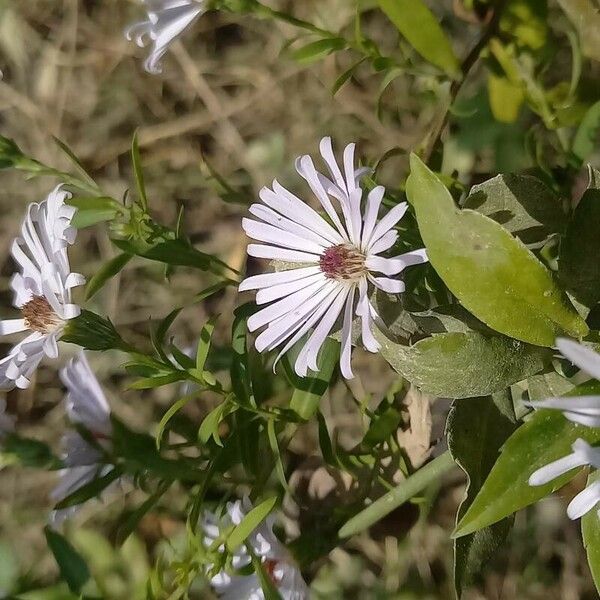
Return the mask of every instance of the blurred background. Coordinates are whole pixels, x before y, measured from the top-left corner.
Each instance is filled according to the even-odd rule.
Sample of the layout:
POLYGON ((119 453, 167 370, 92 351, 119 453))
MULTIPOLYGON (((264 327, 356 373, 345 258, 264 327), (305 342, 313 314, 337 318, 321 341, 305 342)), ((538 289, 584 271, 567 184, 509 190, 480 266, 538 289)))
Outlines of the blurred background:
MULTIPOLYGON (((386 78, 365 63, 335 95, 331 92, 339 76, 357 60, 349 53, 340 53, 306 64, 292 60, 284 47, 300 33, 292 26, 226 12, 210 12, 199 20, 165 58, 163 75, 151 76, 141 68, 146 53, 123 39, 124 26, 145 16, 140 2, 125 0, 0 0, 0 133, 15 140, 25 152, 54 167, 69 168, 52 136, 67 142, 102 188, 119 198, 132 182, 129 152, 133 132, 138 129, 152 212, 158 222, 174 224, 180 206, 185 207, 184 229, 194 243, 240 270, 246 269, 245 245, 239 219, 260 188, 276 177, 300 194, 305 192, 293 170, 296 155, 317 152, 320 137, 331 134, 338 147, 356 140, 363 161, 371 163, 390 153, 378 172, 379 182, 397 189, 405 179, 408 151, 423 145, 447 88, 434 69, 423 68, 386 78), (232 187, 224 190, 207 165, 232 187)), ((332 552, 308 573, 316 598, 447 599, 453 597, 451 539, 455 512, 464 492, 464 481, 458 470, 415 504, 403 506, 382 523, 332 552)), ((510 541, 464 598, 574 600, 596 597, 586 564, 577 523, 568 522, 564 509, 571 492, 567 489, 518 516, 510 541)), ((174 491, 141 524, 137 532, 119 549, 115 543, 115 521, 124 509, 140 501, 136 493, 88 510, 68 530, 68 537, 88 561, 105 598, 123 600, 145 599, 147 579, 155 577, 185 539, 184 499, 174 491)), ((71 597, 57 581, 57 569, 42 533, 51 505, 48 495, 56 476, 10 466, 10 457, 2 457, 0 476, 0 597, 48 600, 71 597)), ((525 105, 503 123, 489 106, 487 70, 477 66, 453 109, 451 130, 445 140, 442 170, 455 173, 466 185, 499 172, 525 170, 534 164, 526 135, 538 127, 539 119, 525 105)), ((93 300, 91 308, 109 316, 130 338, 147 344, 148 319, 162 317, 206 286, 201 276, 179 269, 165 287, 161 265, 135 260, 93 300)), ((7 404, 23 435, 45 440, 58 452, 63 425, 62 390, 54 365, 45 362, 29 390, 8 393, 7 404)), ((340 444, 351 446, 362 426, 353 397, 368 397, 375 407, 396 377, 386 363, 356 352, 359 375, 354 390, 338 383, 324 401, 323 411, 340 444)), ((151 393, 126 392, 120 356, 111 353, 89 357, 117 415, 133 427, 150 432, 177 395, 171 385, 151 393)), ((11 314, 9 247, 29 202, 41 200, 56 183, 49 178, 25 182, 20 173, 2 172, 0 176, 0 292, 3 316, 11 314)), ((334 32, 352 29, 357 7, 353 0, 291 0, 268 3, 334 32)), ((191 345, 207 316, 221 312, 221 341, 226 340, 228 320, 238 300, 234 291, 230 291, 186 310, 174 329, 180 346, 191 345)), ((477 40, 482 26, 458 0, 431 1, 459 56, 464 56, 477 40)), ((406 431, 405 443, 412 442, 417 461, 428 456, 430 441, 442 436, 446 403, 434 400, 431 411, 417 398, 412 401, 423 426, 406 431)), ((115 253, 102 226, 85 230, 70 257, 76 269, 89 276, 115 253)), ((376 2, 363 2, 362 27, 387 54, 396 52, 399 36, 380 11, 367 9, 376 2)), ((568 78, 571 66, 568 44, 553 47, 554 70, 543 73, 548 86, 568 78)), ((564 41, 568 28, 564 14, 553 3, 544 18, 548 39, 564 41)), ((318 449, 313 425, 304 427, 292 446, 300 465, 318 449)), ((316 505, 341 499, 331 496, 330 476, 314 483, 316 505)), ((211 405, 211 397, 187 405, 186 415, 198 423, 211 405)), ((592 65, 584 74, 583 95, 598 93, 598 71, 592 65)), ((200 583, 189 597, 210 598, 200 583)))

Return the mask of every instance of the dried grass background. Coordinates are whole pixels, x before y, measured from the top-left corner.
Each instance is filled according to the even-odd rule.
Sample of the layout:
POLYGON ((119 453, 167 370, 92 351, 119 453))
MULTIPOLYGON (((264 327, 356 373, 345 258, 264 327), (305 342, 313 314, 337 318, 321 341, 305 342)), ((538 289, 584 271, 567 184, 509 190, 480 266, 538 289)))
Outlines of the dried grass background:
MULTIPOLYGON (((399 78, 383 97, 382 120, 375 113, 381 79, 366 68, 334 97, 330 90, 336 78, 351 62, 349 57, 329 58, 306 68, 281 55, 285 41, 298 33, 290 27, 239 16, 211 13, 202 18, 166 58, 164 76, 151 77, 141 69, 143 53, 121 36, 125 25, 143 16, 138 2, 123 0, 0 0, 0 63, 5 75, 0 84, 0 131, 38 159, 57 167, 68 168, 51 136, 67 142, 100 184, 115 196, 122 196, 131 181, 128 151, 133 131, 138 127, 152 211, 158 221, 173 223, 180 205, 186 208, 185 231, 201 248, 218 255, 236 268, 245 269, 245 239, 239 225, 243 207, 222 202, 201 166, 203 156, 223 176, 251 199, 276 176, 301 191, 292 169, 295 155, 316 151, 320 137, 329 133, 340 144, 357 140, 362 157, 374 160, 393 147, 409 149, 422 142, 435 112, 439 90, 435 78, 399 78)), ((431 510, 419 517, 413 507, 403 507, 372 531, 335 550, 311 572, 318 598, 448 599, 452 597, 450 532, 464 483, 458 473, 431 494, 431 510)), ((565 497, 548 499, 537 508, 519 516, 510 543, 466 598, 572 600, 595 598, 576 524, 565 519, 565 497)), ((164 502, 161 510, 144 520, 137 535, 120 551, 111 550, 112 524, 125 505, 133 507, 142 495, 118 499, 73 528, 70 534, 103 584, 106 599, 145 598, 144 585, 166 537, 176 541, 183 533, 183 498, 174 493, 164 502)), ((0 586, 19 577, 22 590, 54 585, 57 570, 45 547, 43 532, 54 476, 8 467, 0 471, 0 586)), ((111 317, 132 339, 145 340, 148 319, 162 317, 206 286, 201 276, 181 271, 165 287, 160 266, 136 260, 95 299, 92 308, 111 317)), ((46 364, 29 390, 8 393, 8 403, 22 434, 50 441, 56 449, 65 423, 55 366, 46 364)), ((123 391, 122 355, 108 354, 90 357, 117 414, 133 426, 148 431, 175 398, 176 390, 168 388, 149 395, 123 391)), ((8 280, 13 269, 7 253, 28 202, 40 200, 56 182, 45 179, 25 182, 19 174, 2 172, 0 190, 0 287, 3 315, 11 313, 8 280)), ((329 424, 350 440, 360 423, 350 394, 372 393, 375 405, 394 376, 385 363, 358 354, 361 376, 354 389, 337 388, 324 403, 329 424)), ((272 4, 334 31, 353 25, 353 0, 292 0, 272 4)), ((232 291, 213 302, 187 309, 175 330, 180 345, 191 344, 207 314, 223 313, 221 340, 227 337, 227 320, 237 300, 232 291)), ((84 231, 71 257, 76 269, 88 275, 114 254, 105 231, 100 227, 84 231)), ((398 38, 381 15, 370 15, 364 25, 385 49, 394 50, 398 38)), ((460 52, 471 45, 478 29, 455 21, 453 36, 460 52)), ((407 165, 402 157, 389 161, 382 173, 383 183, 397 184, 407 165)), ((314 431, 308 426, 293 448, 307 455, 314 451, 314 431)), ((457 151, 452 160, 486 166, 486 148, 476 156, 457 151)), ((188 410, 199 423, 209 399, 188 410)), ((440 2, 437 11, 449 13, 452 2, 440 2)), ((49 593, 34 598, 61 598, 49 593)))

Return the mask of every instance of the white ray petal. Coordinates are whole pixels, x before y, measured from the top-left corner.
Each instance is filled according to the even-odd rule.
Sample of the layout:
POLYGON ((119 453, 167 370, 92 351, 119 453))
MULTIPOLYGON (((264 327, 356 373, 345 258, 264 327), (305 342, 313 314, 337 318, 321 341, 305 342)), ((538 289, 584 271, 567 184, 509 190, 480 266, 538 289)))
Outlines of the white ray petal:
POLYGON ((325 248, 324 246, 291 233, 283 231, 271 225, 246 218, 242 219, 242 227, 248 236, 258 241, 283 247, 319 255, 325 248))
POLYGON ((351 291, 347 296, 344 310, 344 314, 342 330, 340 364, 340 368, 343 376, 347 379, 353 379, 353 374, 351 364, 352 338, 352 328, 354 313, 354 301, 356 290, 354 285, 351 291))
POLYGON ((269 273, 248 277, 241 282, 238 288, 240 292, 245 291, 258 289, 302 279, 320 272, 319 266, 312 266, 269 273))
POLYGON ((326 283, 326 276, 321 272, 319 272, 306 278, 296 280, 262 289, 256 295, 256 303, 260 305, 274 301, 311 286, 318 283, 322 285, 326 283))
POLYGON ((376 225, 379 211, 385 192, 385 188, 381 186, 378 186, 369 192, 367 199, 367 204, 365 212, 361 242, 361 250, 365 251, 372 235, 374 229, 376 225))
POLYGON ((367 253, 369 252, 371 247, 386 233, 400 221, 408 209, 408 204, 404 202, 393 207, 376 225, 368 241, 365 241, 367 253))
POLYGON ((299 251, 284 249, 272 246, 255 244, 248 244, 247 253, 251 256, 259 258, 284 261, 284 262, 303 263, 311 264, 318 263, 320 259, 319 255, 299 251))
POLYGON ((565 338, 559 338, 556 342, 557 347, 563 355, 579 368, 595 379, 600 380, 600 355, 584 345, 565 338))
POLYGON ((600 481, 596 481, 587 487, 573 498, 567 508, 567 513, 570 519, 574 520, 583 516, 595 507, 600 501, 600 481))

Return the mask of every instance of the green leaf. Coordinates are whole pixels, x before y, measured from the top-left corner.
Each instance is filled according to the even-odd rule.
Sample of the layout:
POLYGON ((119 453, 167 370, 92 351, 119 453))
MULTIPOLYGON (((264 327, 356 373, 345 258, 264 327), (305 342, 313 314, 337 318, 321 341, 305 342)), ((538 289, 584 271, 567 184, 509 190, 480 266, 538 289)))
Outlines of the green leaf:
POLYGON ((460 71, 458 60, 447 37, 441 27, 437 19, 422 0, 378 0, 379 6, 394 24, 398 30, 421 56, 453 77, 457 77, 460 71))
POLYGON ((120 212, 122 207, 112 198, 103 196, 75 196, 67 200, 67 204, 76 207, 77 211, 72 219, 71 224, 74 228, 81 229, 94 225, 101 222, 113 220, 120 212))
POLYGON ((90 578, 90 571, 85 561, 70 543, 59 533, 53 530, 48 526, 44 530, 48 546, 52 553, 58 565, 62 577, 74 594, 80 594, 83 587, 90 578))
POLYGON ((366 57, 363 57, 349 68, 344 71, 336 80, 333 85, 331 92, 334 97, 340 89, 348 82, 355 72, 360 65, 367 60, 366 57))
POLYGON ((139 149, 138 138, 138 134, 137 130, 134 134, 132 141, 131 154, 133 168, 135 177, 136 185, 141 205, 144 211, 148 211, 148 202, 145 187, 144 178, 139 149))
MULTIPOLYGON (((594 509, 585 514, 581 520, 581 524, 584 546, 586 550, 588 562, 597 591, 600 593, 600 518, 598 517, 597 510, 594 509)), ((589 486, 600 480, 600 471, 596 470, 589 475, 587 485, 589 486)))
POLYGON ((589 108, 580 123, 573 141, 571 151, 579 158, 581 162, 585 162, 593 153, 597 147, 598 143, 598 136, 600 129, 600 100, 589 108))
MULTIPOLYGON (((581 438, 592 444, 600 442, 600 429, 586 427, 567 421, 560 411, 539 410, 509 438, 490 474, 476 498, 458 524, 453 536, 460 537, 481 529, 499 521, 519 510, 534 503, 563 486, 575 476, 580 469, 576 469, 543 486, 530 486, 528 482, 530 475, 538 469, 571 453, 571 447, 577 438, 581 438)), ((576 388, 571 395, 579 393, 576 388)))
POLYGON ((210 440, 211 436, 219 446, 223 446, 218 431, 219 426, 221 422, 231 411, 231 406, 229 402, 224 401, 209 412, 202 422, 198 432, 198 439, 205 444, 210 440))
POLYGON ((97 498, 108 486, 119 478, 122 474, 119 469, 115 468, 103 476, 95 479, 79 488, 56 504, 55 509, 59 510, 79 505, 93 498, 97 498))
POLYGON ((256 406, 254 395, 251 374, 251 368, 248 359, 247 338, 248 332, 247 325, 247 321, 250 315, 257 309, 253 303, 248 303, 237 308, 234 312, 234 320, 232 328, 232 346, 233 356, 230 371, 232 386, 234 393, 241 404, 256 406))
POLYGON ((565 294, 555 283, 550 272, 523 244, 496 222, 472 210, 459 210, 443 184, 414 153, 411 157, 411 173, 406 186, 407 195, 414 207, 421 235, 426 246, 430 262, 450 290, 468 310, 493 329, 520 340, 542 346, 553 346, 556 337, 565 334, 578 338, 587 335, 588 329, 582 318, 576 313, 565 294))
POLYGON ((473 187, 462 208, 472 209, 491 218, 526 243, 540 242, 553 233, 562 232, 564 228, 565 215, 558 197, 542 181, 527 175, 503 174, 493 178, 473 187))
POLYGON ((318 363, 320 367, 319 372, 309 377, 299 377, 295 372, 293 367, 294 357, 286 354, 281 360, 287 377, 294 389, 290 403, 290 408, 296 412, 303 420, 309 421, 318 410, 320 401, 328 388, 336 365, 338 363, 340 343, 328 337, 320 352, 318 363))
POLYGON ((191 394, 183 397, 178 400, 166 411, 158 425, 157 431, 155 436, 157 449, 160 450, 163 436, 167 425, 172 418, 190 401, 196 397, 196 394, 191 394))
POLYGON ((372 448, 388 440, 397 430, 402 420, 402 415, 397 409, 384 402, 385 405, 380 411, 379 406, 377 412, 374 416, 363 439, 363 444, 372 448))
POLYGON ((445 452, 421 468, 391 491, 385 494, 346 522, 337 535, 341 538, 346 538, 358 534, 385 517, 391 512, 415 496, 441 477, 442 474, 454 467, 454 462, 449 452, 445 452))
POLYGON ((171 372, 141 379, 129 384, 128 389, 135 390, 139 390, 152 389, 175 383, 184 380, 186 377, 185 373, 181 372, 171 372))
POLYGON ((250 548, 249 550, 253 567, 256 574, 259 580, 265 600, 283 600, 272 580, 268 574, 262 562, 250 548))
POLYGON ((218 315, 210 319, 203 327, 200 334, 196 356, 196 368, 201 374, 204 370, 207 358, 209 353, 211 341, 218 315))
POLYGON ((493 115, 496 120, 502 123, 513 123, 518 119, 520 110, 524 102, 525 97, 521 86, 516 84, 503 75, 497 75, 491 72, 488 75, 487 83, 490 106, 493 115))
POLYGON ((265 519, 274 509, 278 502, 277 496, 273 496, 255 507, 245 515, 243 519, 231 532, 226 541, 227 548, 230 552, 234 552, 265 519))
POLYGON ((233 271, 233 270, 216 257, 202 252, 193 247, 187 240, 180 239, 164 240, 150 247, 142 246, 127 240, 112 239, 113 243, 124 252, 137 255, 147 259, 174 266, 184 266, 198 269, 202 271, 214 273, 221 276, 226 270, 233 271))
POLYGON ((99 269, 89 281, 86 287, 85 294, 85 299, 88 300, 95 296, 110 279, 118 274, 133 257, 131 254, 121 253, 108 261, 99 269))
POLYGON ((123 523, 119 527, 117 531, 116 539, 117 545, 122 545, 136 529, 139 523, 148 512, 154 508, 171 485, 171 482, 165 482, 160 484, 156 492, 146 499, 142 504, 129 514, 123 523))
MULTIPOLYGON (((449 414, 446 429, 449 449, 455 461, 463 470, 468 478, 466 496, 457 513, 457 521, 462 517, 478 493, 497 458, 501 447, 517 426, 514 420, 507 418, 508 409, 512 410, 512 397, 505 391, 493 396, 474 398, 467 402, 455 401, 449 414)), ((508 535, 513 521, 511 516, 498 523, 467 536, 455 540, 455 549, 454 579, 457 596, 461 597, 463 589, 472 585, 486 563, 493 557, 508 535)))
POLYGON ((292 58, 298 62, 304 64, 308 64, 330 54, 335 51, 345 48, 347 42, 342 38, 326 38, 315 41, 295 50, 291 54, 292 58))
POLYGON ((48 445, 40 441, 32 439, 21 437, 14 433, 8 435, 2 439, 2 443, 0 449, 0 466, 4 466, 17 464, 27 467, 38 469, 55 470, 62 467, 62 463, 60 459, 54 455, 48 445))
POLYGON ((406 346, 395 343, 380 332, 375 332, 376 336, 381 345, 381 354, 397 372, 427 393, 437 396, 453 398, 467 398, 492 394, 541 371, 550 360, 552 355, 550 351, 501 336, 487 337, 475 332, 462 333, 454 332, 433 335, 418 342, 412 346, 406 346))
POLYGON ((600 237, 598 233, 600 225, 600 190, 588 189, 579 202, 567 227, 566 234, 561 243, 559 259, 559 276, 564 285, 572 292, 576 299, 590 308, 600 301, 600 262, 598 258, 600 251, 600 237))

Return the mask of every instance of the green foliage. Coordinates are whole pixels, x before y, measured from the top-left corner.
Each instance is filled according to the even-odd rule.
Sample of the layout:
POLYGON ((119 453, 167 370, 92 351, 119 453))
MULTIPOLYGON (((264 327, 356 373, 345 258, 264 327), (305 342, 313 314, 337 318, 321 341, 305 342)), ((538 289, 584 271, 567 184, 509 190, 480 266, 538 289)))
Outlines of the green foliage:
POLYGON ((457 77, 459 73, 459 64, 449 41, 435 16, 422 0, 378 0, 379 5, 400 32, 416 50, 427 60, 442 69, 452 77, 457 77))
POLYGON ((600 241, 597 234, 600 223, 600 190, 588 189, 584 194, 576 208, 568 225, 566 233, 561 242, 559 266, 559 275, 566 288, 582 303, 591 308, 600 301, 600 265, 597 257, 600 250, 600 241))
POLYGON ((600 442, 600 430, 581 426, 568 421, 559 411, 539 410, 507 440, 499 457, 474 501, 459 522, 454 535, 459 538, 498 522, 519 510, 537 501, 563 486, 576 475, 579 469, 574 470, 545 485, 539 486, 530 486, 528 482, 530 475, 539 468, 571 453, 571 447, 577 438, 581 438, 592 444, 600 442))
MULTIPOLYGON (((449 449, 454 459, 464 471, 467 476, 467 489, 466 496, 457 513, 457 521, 463 516, 483 485, 491 469, 496 461, 502 445, 517 427, 516 418, 510 418, 506 415, 514 412, 511 395, 506 390, 493 396, 474 398, 468 402, 455 402, 449 415, 446 427, 449 449)), ((513 517, 508 517, 502 521, 455 540, 455 554, 454 579, 457 596, 461 597, 464 589, 473 584, 482 571, 485 565, 495 554, 505 540, 512 526, 513 517)))
POLYGON ((377 335, 382 346, 381 353, 395 370, 428 393, 439 396, 454 398, 466 398, 492 394, 541 371, 550 359, 552 354, 543 349, 501 336, 487 337, 475 332, 460 333, 452 332, 434 335, 418 342, 412 346, 405 346, 393 342, 382 334, 377 335), (456 377, 456 373, 461 373, 461 377, 456 377))
POLYGON ((421 234, 426 245, 430 262, 451 291, 468 310, 495 330, 523 341, 542 346, 552 346, 557 335, 585 336, 588 331, 586 324, 570 305, 569 301, 554 281, 551 274, 523 244, 514 238, 498 224, 487 217, 471 210, 459 210, 455 205, 450 194, 443 184, 416 156, 411 155, 411 174, 407 182, 407 194, 415 210, 421 234))
POLYGON ((49 548, 54 556, 60 570, 61 576, 68 585, 70 590, 75 594, 81 594, 83 586, 90 580, 90 571, 85 561, 64 536, 48 527, 45 530, 46 540, 49 548))
MULTIPOLYGON (((581 526, 584 546, 587 552, 588 561, 594 582, 599 593, 600 593, 600 520, 598 517, 597 510, 593 509, 581 518, 581 526)), ((600 479, 600 471, 595 471, 589 475, 587 485, 592 485, 600 479)))

